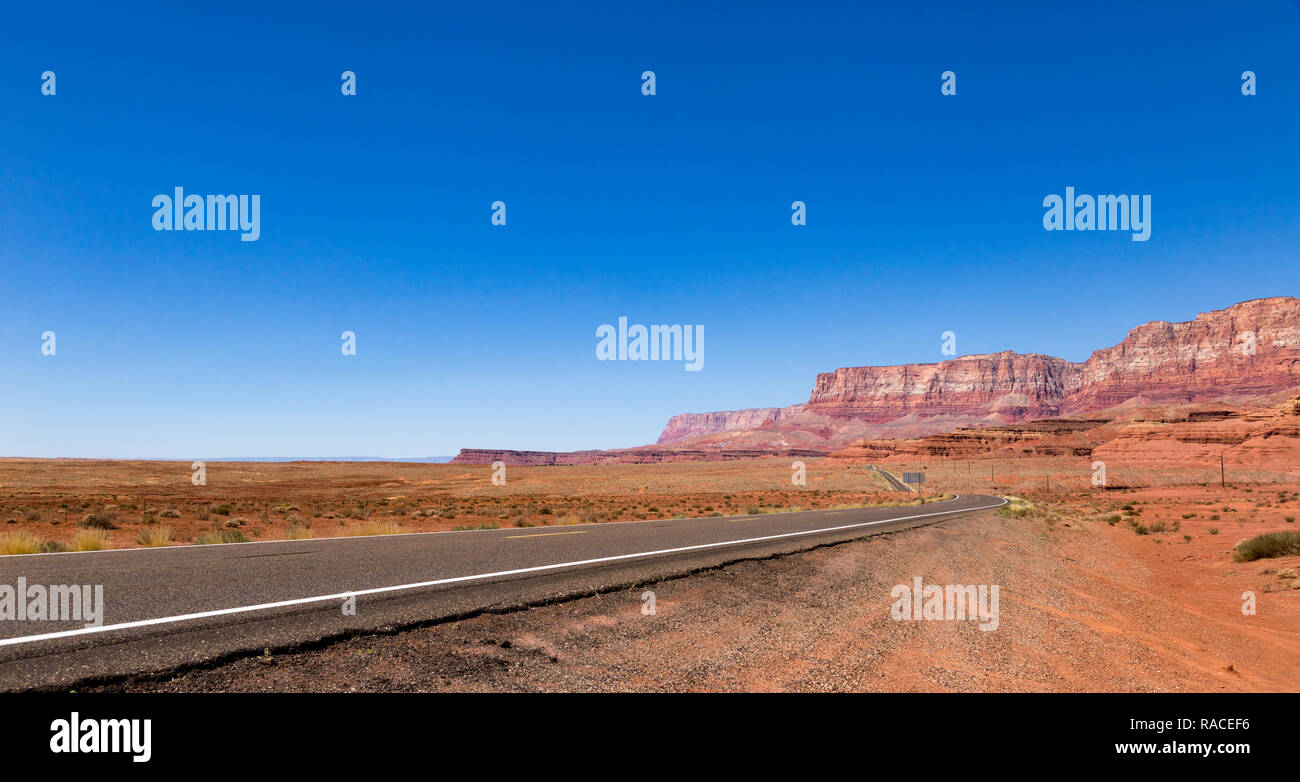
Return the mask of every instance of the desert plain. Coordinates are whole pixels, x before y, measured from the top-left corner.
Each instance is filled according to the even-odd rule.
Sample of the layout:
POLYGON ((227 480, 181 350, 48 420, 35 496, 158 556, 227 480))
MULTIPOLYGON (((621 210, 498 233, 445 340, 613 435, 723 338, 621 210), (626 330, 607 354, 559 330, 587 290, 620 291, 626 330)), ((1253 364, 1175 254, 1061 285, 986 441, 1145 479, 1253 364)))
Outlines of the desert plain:
POLYGON ((802 551, 767 561, 743 561, 655 584, 657 612, 644 615, 640 589, 589 595, 509 613, 488 612, 455 622, 400 628, 149 678, 98 684, 99 689, 204 690, 493 690, 1296 691, 1300 681, 1300 554, 1243 560, 1235 544, 1265 533, 1300 529, 1300 477, 1286 472, 1202 464, 1110 466, 1106 486, 1096 486, 1090 458, 1026 455, 979 459, 889 459, 879 464, 893 473, 925 471, 927 489, 915 496, 892 490, 867 464, 841 459, 805 459, 806 484, 794 485, 789 458, 507 468, 505 485, 494 485, 489 465, 368 462, 206 463, 206 485, 193 486, 189 462, 0 459, 0 536, 38 540, 42 551, 74 550, 88 531, 105 547, 125 547, 615 522, 924 502, 969 492, 1015 498, 1011 505, 912 530, 802 551), (996 633, 961 622, 899 622, 890 618, 890 590, 920 575, 927 583, 1000 584, 1002 617, 996 633))

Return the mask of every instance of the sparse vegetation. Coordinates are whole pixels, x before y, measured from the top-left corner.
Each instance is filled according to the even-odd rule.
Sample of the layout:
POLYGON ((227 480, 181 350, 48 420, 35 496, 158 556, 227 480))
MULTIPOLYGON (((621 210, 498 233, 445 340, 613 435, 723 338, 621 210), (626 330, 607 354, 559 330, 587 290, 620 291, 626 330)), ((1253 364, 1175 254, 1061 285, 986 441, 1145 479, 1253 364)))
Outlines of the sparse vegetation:
POLYGON ((98 529, 83 529, 76 533, 67 545, 70 551, 98 551, 108 548, 109 539, 105 531, 98 529))
POLYGON ((1239 562, 1253 561, 1258 559, 1285 556, 1300 555, 1300 532, 1286 531, 1281 531, 1262 534, 1240 542, 1234 546, 1234 559, 1239 562))
POLYGON ((1028 500, 1023 498, 1012 496, 1004 496, 1008 503, 998 508, 997 513, 1002 516, 1017 519, 1026 517, 1032 514, 1036 511, 1036 506, 1028 500))
POLYGON ((174 531, 169 527, 156 527, 139 531, 136 537, 137 544, 143 547, 161 547, 166 546, 172 543, 174 538, 174 531))
POLYGON ((214 529, 198 536, 194 541, 195 544, 202 545, 240 543, 248 542, 248 538, 240 531, 236 529, 214 529))
POLYGON ((115 512, 106 509, 96 513, 85 514, 81 522, 81 526, 88 529, 109 530, 117 529, 117 516, 115 512))
POLYGON ((369 521, 359 525, 344 529, 344 535, 349 536, 369 536, 399 534, 405 532, 397 522, 385 522, 369 521))
POLYGON ((35 554, 44 551, 42 539, 33 533, 25 531, 14 531, 0 534, 0 555, 35 554))

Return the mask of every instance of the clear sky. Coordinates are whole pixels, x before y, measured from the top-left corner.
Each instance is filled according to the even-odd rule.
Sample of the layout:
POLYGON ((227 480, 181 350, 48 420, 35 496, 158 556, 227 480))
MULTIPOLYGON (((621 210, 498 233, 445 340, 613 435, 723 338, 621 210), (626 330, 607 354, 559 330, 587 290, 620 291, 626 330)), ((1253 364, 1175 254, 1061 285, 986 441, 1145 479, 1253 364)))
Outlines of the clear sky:
POLYGON ((940 333, 954 330, 960 355, 1010 349, 1082 360, 1148 319, 1181 320, 1252 297, 1300 294, 1300 5, 1295 2, 1022 4, 758 5, 698 3, 313 3, 293 12, 269 3, 6 3, 0 26, 0 455, 212 458, 226 456, 430 456, 475 446, 558 450, 652 443, 671 414, 804 402, 818 372, 845 366, 942 360, 940 333), (1046 232, 1042 200, 1072 185, 1081 193, 1151 194, 1152 238, 1134 243, 1127 232, 1046 232), (704 325, 705 366, 687 373, 680 362, 597 361, 595 329, 624 315, 632 322, 704 325), (189 193, 260 194, 261 237, 252 243, 231 232, 154 231, 152 198, 180 186, 189 193), (1242 96, 1242 71, 1256 71, 1258 95, 1242 96), (807 226, 791 225, 792 201, 807 203, 807 226), (355 331, 357 356, 341 355, 341 332, 355 331), (357 73, 357 95, 341 95, 342 71, 357 73), (939 94, 944 70, 956 72, 956 96, 939 94), (506 202, 507 225, 492 226, 490 204, 506 202), (641 94, 643 70, 656 72, 656 95, 641 94), (56 355, 41 355, 44 331, 56 332, 56 355), (56 73, 56 95, 41 94, 45 70, 56 73))

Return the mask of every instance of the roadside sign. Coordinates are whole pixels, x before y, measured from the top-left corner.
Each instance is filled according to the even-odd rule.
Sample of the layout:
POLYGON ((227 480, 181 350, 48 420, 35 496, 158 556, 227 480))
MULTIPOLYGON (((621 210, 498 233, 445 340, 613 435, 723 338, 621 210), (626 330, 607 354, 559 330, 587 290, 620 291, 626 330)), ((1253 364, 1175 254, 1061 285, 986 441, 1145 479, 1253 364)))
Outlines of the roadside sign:
POLYGON ((902 481, 907 484, 921 484, 925 483, 925 472, 905 472, 904 471, 902 481))

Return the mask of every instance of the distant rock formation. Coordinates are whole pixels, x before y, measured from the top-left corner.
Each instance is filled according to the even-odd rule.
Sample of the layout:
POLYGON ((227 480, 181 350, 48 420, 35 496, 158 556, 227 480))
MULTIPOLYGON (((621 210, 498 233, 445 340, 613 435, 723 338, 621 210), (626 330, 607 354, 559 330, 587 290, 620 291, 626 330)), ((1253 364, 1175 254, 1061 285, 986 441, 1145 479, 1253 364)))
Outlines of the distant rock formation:
POLYGON ((670 419, 657 440, 657 444, 665 444, 692 437, 734 430, 754 429, 769 424, 779 422, 803 411, 807 406, 800 404, 783 407, 758 408, 716 412, 679 414, 670 419))
POLYGON ((967 356, 936 363, 877 367, 847 367, 819 374, 806 405, 674 416, 662 432, 658 443, 680 442, 726 432, 732 447, 780 430, 788 441, 808 445, 812 436, 833 447, 865 436, 906 437, 976 425, 997 425, 1050 417, 1078 415, 1127 403, 1181 403, 1257 397, 1300 386, 1300 298, 1278 297, 1248 301, 1180 323, 1152 322, 1135 328, 1119 345, 1098 350, 1082 364, 1040 354, 999 353, 967 356))

